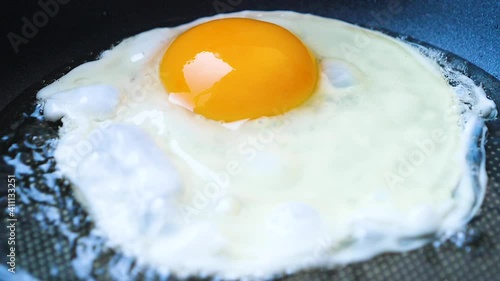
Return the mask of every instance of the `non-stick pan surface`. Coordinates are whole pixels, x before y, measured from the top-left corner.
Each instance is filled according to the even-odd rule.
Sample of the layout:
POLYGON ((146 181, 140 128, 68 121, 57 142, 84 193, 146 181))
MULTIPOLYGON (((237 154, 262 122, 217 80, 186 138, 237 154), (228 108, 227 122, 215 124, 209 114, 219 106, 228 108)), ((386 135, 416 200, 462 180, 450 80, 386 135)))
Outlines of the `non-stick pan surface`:
MULTIPOLYGON (((404 1, 373 1, 352 3, 347 1, 266 1, 232 0, 208 1, 165 1, 153 4, 146 1, 61 1, 58 12, 25 43, 20 44, 16 55, 11 45, 0 55, 7 55, 1 66, 1 108, 15 96, 21 95, 0 114, 0 130, 2 139, 0 143, 1 209, 6 210, 5 185, 8 175, 15 172, 1 161, 22 151, 20 161, 30 164, 37 164, 31 147, 39 145, 36 151, 50 155, 51 147, 42 145, 43 141, 57 136, 57 125, 38 120, 36 116, 23 116, 22 112, 32 112, 34 108, 34 95, 40 87, 87 60, 94 59, 98 53, 123 38, 154 27, 178 25, 202 16, 248 9, 267 10, 286 9, 338 18, 351 22, 408 35, 456 53, 481 66, 487 72, 452 54, 448 55, 453 64, 485 87, 490 97, 500 104, 500 95, 499 66, 498 47, 499 43, 498 14, 499 4, 495 0, 472 4, 463 1, 435 4, 430 2, 404 1), (20 137, 26 140, 23 146, 13 147, 12 142, 18 142, 20 137)), ((18 201, 17 256, 17 268, 21 274, 13 275, 5 273, 8 234, 2 224, 0 252, 0 280, 21 280, 23 271, 40 280, 161 280, 153 271, 135 268, 132 260, 125 264, 119 253, 110 250, 89 264, 72 264, 74 258, 90 247, 99 247, 99 242, 88 246, 85 239, 68 239, 68 233, 79 233, 83 237, 91 233, 93 226, 82 207, 75 201, 68 183, 53 174, 54 162, 50 160, 38 165, 35 174, 28 176, 18 172, 17 180, 19 190, 37 189, 53 195, 53 200, 20 196, 18 201), (120 262, 124 263, 120 272, 109 272, 120 262), (37 217, 42 212, 50 213, 49 217, 37 217), (69 228, 61 231, 60 222, 69 228), (53 175, 50 181, 45 175, 53 175)), ((440 246, 432 245, 404 254, 385 254, 368 261, 331 270, 313 270, 286 277, 279 280, 444 280, 478 280, 491 281, 500 280, 500 174, 500 121, 488 122, 490 131, 487 147, 487 168, 490 179, 485 201, 479 216, 471 222, 467 230, 440 246)), ((21 33, 23 16, 31 17, 41 9, 38 2, 23 8, 12 8, 12 13, 0 19, 9 32, 21 33)), ((4 218, 7 213, 2 211, 2 223, 6 223, 4 218)))

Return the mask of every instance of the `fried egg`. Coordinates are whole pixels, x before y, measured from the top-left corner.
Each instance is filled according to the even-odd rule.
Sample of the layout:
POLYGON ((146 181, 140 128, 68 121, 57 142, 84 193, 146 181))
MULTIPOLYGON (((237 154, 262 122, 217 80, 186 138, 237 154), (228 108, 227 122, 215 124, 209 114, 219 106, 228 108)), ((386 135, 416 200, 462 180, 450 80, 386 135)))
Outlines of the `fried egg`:
POLYGON ((160 271, 183 275, 212 275, 224 278, 263 278, 311 267, 330 266, 363 260, 383 252, 411 250, 430 241, 428 237, 445 237, 460 229, 478 209, 486 182, 484 167, 473 170, 465 159, 473 136, 484 133, 482 119, 496 116, 495 105, 475 86, 460 94, 448 84, 436 63, 398 39, 337 20, 290 12, 257 12, 247 11, 200 19, 178 27, 153 29, 129 38, 102 54, 98 60, 82 64, 39 92, 37 97, 44 105, 44 117, 51 121, 62 120, 55 156, 59 171, 71 181, 77 197, 86 208, 98 229, 107 239, 108 245, 160 271))

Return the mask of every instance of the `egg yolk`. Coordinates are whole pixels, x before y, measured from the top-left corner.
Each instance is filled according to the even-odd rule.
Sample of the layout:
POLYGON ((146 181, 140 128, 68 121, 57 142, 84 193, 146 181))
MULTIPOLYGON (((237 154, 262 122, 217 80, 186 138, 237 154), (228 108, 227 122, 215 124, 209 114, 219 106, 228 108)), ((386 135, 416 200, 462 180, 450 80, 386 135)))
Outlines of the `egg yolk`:
POLYGON ((228 18, 203 23, 184 32, 171 43, 163 57, 160 66, 160 77, 165 87, 170 94, 170 100, 208 118, 227 122, 281 114, 299 105, 308 99, 314 91, 318 76, 318 66, 315 58, 305 45, 292 33, 278 25, 257 20, 240 18, 228 18))

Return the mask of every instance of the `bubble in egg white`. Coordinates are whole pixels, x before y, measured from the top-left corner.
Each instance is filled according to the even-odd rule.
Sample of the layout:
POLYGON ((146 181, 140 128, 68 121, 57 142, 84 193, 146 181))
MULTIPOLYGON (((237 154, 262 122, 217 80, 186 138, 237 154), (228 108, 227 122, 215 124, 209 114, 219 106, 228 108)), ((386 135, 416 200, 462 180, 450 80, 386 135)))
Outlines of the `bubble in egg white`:
POLYGON ((356 78, 351 66, 347 65, 345 62, 329 59, 323 59, 321 62, 323 71, 328 78, 333 87, 340 88, 345 88, 355 86, 357 83, 356 78))

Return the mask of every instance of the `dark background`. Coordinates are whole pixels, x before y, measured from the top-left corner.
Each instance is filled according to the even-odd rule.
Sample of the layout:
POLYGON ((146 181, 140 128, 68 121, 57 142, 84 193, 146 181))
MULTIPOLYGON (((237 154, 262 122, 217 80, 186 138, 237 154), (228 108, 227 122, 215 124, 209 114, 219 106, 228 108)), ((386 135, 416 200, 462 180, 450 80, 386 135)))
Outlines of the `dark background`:
POLYGON ((461 0, 454 1, 412 0, 328 1, 286 0, 268 1, 234 0, 183 1, 111 0, 107 1, 93 0, 40 0, 44 2, 60 1, 69 3, 58 5, 58 12, 48 18, 47 23, 39 28, 33 38, 27 38, 28 42, 19 45, 19 51, 16 55, 9 41, 8 34, 12 32, 22 37, 23 17, 33 23, 33 15, 42 10, 38 0, 3 0, 0 9, 0 110, 14 97, 32 84, 39 81, 48 74, 74 61, 87 56, 89 52, 98 52, 126 37, 156 27, 178 25, 202 16, 212 15, 224 11, 229 12, 248 9, 273 10, 288 9, 341 19, 349 22, 383 28, 413 37, 459 55, 482 68, 496 77, 500 78, 500 19, 500 0, 475 1, 461 0), (390 5, 397 5, 401 11, 396 14, 388 14, 387 10, 390 5))

